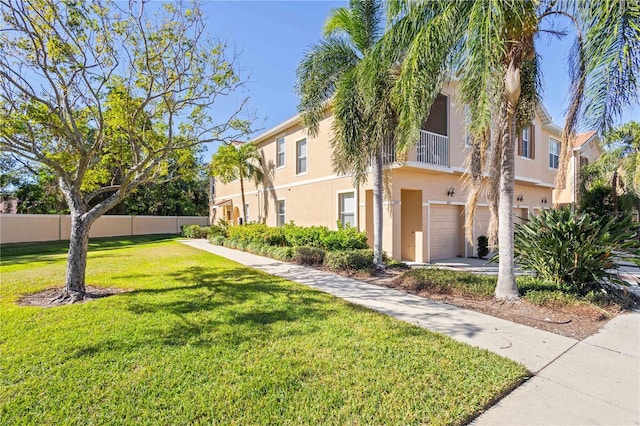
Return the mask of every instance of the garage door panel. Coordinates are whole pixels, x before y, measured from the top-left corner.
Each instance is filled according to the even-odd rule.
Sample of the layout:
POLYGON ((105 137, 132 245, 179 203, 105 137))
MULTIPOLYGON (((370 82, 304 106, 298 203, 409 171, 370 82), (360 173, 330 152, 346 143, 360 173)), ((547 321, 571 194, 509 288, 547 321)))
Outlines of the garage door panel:
POLYGON ((431 206, 430 219, 430 252, 432 261, 442 259, 457 257, 459 254, 459 240, 460 236, 459 227, 459 220, 460 210, 458 206, 443 206, 436 205, 431 206))

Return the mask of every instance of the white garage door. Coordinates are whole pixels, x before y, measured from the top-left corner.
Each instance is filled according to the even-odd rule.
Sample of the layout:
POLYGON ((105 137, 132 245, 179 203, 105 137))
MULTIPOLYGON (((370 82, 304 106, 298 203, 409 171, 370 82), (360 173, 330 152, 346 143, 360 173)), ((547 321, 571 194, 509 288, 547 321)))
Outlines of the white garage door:
POLYGON ((460 238, 463 238, 459 225, 460 221, 460 209, 458 206, 438 205, 430 205, 430 249, 431 261, 456 257, 459 255, 459 244, 460 238))

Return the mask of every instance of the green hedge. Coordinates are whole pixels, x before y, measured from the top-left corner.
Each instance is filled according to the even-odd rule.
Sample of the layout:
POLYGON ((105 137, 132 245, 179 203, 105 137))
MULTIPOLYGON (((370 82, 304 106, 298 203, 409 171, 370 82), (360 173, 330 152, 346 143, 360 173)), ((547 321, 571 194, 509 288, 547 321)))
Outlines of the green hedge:
POLYGON ((362 249, 358 250, 348 250, 328 252, 325 254, 324 261, 324 265, 333 270, 370 270, 374 267, 373 260, 373 250, 369 249, 362 249))
POLYGON ((255 243, 279 246, 297 247, 302 246, 320 248, 328 251, 358 249, 364 249, 368 247, 366 233, 357 231, 354 227, 347 226, 336 230, 331 230, 323 226, 301 227, 291 223, 281 227, 269 227, 263 224, 252 224, 229 227, 227 234, 230 239, 234 239, 241 243, 255 243))
POLYGON ((205 227, 198 225, 183 225, 181 229, 181 233, 183 237, 190 238, 207 238, 210 227, 206 226, 205 227))
POLYGON ((316 265, 320 265, 323 263, 325 256, 325 251, 321 248, 301 246, 303 247, 294 247, 293 261, 299 264, 312 266, 316 265))

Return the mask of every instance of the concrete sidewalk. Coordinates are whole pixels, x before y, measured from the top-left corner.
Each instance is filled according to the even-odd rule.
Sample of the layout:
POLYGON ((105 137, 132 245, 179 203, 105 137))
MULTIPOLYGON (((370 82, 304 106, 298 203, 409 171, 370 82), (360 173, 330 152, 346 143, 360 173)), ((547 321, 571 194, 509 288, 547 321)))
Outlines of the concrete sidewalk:
POLYGON ((185 244, 210 252, 264 272, 304 284, 335 296, 433 331, 445 334, 461 342, 486 349, 525 365, 535 376, 474 421, 477 425, 492 424, 640 424, 640 313, 625 314, 613 320, 599 333, 581 342, 573 339, 449 305, 428 300, 392 289, 385 288, 310 268, 209 244, 206 240, 184 240, 185 244))

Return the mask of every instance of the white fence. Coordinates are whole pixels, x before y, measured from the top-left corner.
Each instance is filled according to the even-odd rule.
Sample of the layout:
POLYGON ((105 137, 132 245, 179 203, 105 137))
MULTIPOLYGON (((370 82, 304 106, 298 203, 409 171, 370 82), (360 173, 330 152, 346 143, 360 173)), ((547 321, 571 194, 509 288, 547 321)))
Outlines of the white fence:
MULTIPOLYGON (((187 216, 138 216, 104 215, 93 224, 90 231, 90 237, 126 236, 152 234, 179 234, 183 225, 194 224, 204 226, 208 225, 209 217, 187 216)), ((68 240, 70 236, 70 215, 4 214, 0 214, 0 244, 26 242, 68 240)))

